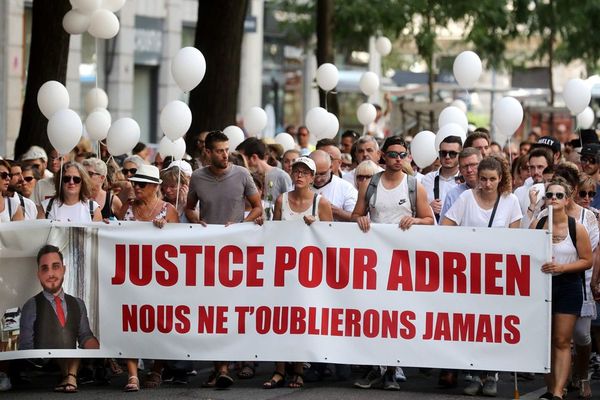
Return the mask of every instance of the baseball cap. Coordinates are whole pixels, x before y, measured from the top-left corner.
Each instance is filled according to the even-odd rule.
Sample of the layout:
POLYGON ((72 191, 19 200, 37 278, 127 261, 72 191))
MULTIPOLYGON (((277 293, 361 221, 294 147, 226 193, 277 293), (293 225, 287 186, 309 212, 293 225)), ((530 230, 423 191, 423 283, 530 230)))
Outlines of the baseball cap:
POLYGON ((584 144, 580 152, 581 156, 591 156, 595 157, 599 155, 600 151, 600 144, 598 143, 587 143, 589 144, 584 144))
POLYGON ((561 145, 559 141, 554 138, 550 136, 545 136, 538 139, 537 143, 534 144, 534 147, 538 147, 543 146, 549 147, 553 152, 554 153, 560 153, 561 151, 561 145))
POLYGON ((28 151, 24 154, 22 155, 21 160, 24 161, 34 160, 38 159, 42 159, 47 162, 48 158, 46 153, 44 149, 38 146, 35 145, 30 147, 28 151))
POLYGON ((316 173, 316 167, 315 163, 312 159, 308 157, 303 156, 294 160, 293 164, 292 162, 292 168, 294 167, 293 166, 299 164, 303 164, 307 166, 313 173, 316 173))

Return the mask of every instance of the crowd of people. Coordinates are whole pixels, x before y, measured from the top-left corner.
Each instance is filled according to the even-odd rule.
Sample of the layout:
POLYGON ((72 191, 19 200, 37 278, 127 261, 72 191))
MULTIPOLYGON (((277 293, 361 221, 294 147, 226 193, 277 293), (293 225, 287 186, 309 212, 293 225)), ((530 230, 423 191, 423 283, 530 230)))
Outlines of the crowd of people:
MULTIPOLYGON (((389 136, 385 139, 346 130, 338 140, 322 139, 312 146, 306 126, 294 131, 298 148, 285 151, 277 144, 250 136, 233 150, 226 135, 220 131, 202 132, 189 139, 186 159, 176 160, 156 154, 140 143, 127 158, 110 157, 102 145, 98 154, 79 149, 67 157, 34 145, 17 160, 0 160, 1 197, 0 222, 46 219, 77 223, 116 220, 152 222, 158 229, 172 223, 228 224, 250 222, 302 220, 308 225, 321 221, 355 222, 363 232, 368 232, 372 223, 395 224, 404 231, 415 225, 436 225, 522 229, 545 229, 552 223, 553 261, 542 265, 542 272, 552 274, 552 371, 546 376, 547 392, 541 398, 561 399, 568 384, 577 387, 582 398, 590 398, 590 361, 593 347, 600 352, 600 310, 595 301, 600 299, 600 277, 597 271, 600 196, 599 185, 600 142, 595 131, 581 131, 579 137, 561 143, 562 138, 532 134, 517 146, 512 142, 503 147, 491 141, 488 130, 481 128, 469 133, 464 144, 458 133, 441 141, 437 161, 425 168, 418 168, 411 159, 410 136, 389 136), (570 353, 573 342, 575 350, 574 359, 570 353)), ((151 371, 140 381, 138 374, 139 360, 123 360, 129 375, 125 391, 159 387, 167 379, 184 382, 192 364, 187 361, 155 361, 151 371)), ((287 363, 280 359, 271 378, 263 384, 266 389, 287 386, 298 389, 308 382, 324 378, 332 367, 322 364, 287 363)), ((364 389, 377 387, 397 391, 405 377, 401 367, 372 366, 353 385, 364 389)), ((497 392, 497 371, 468 371, 464 394, 495 396, 497 392)), ((226 388, 234 382, 228 361, 214 362, 214 371, 202 386, 226 388)), ((75 392, 87 363, 78 370, 71 363, 56 391, 75 392)), ((438 385, 456 388, 460 371, 441 370, 438 385)), ((239 361, 237 376, 241 379, 254 377, 254 362, 239 361)), ((42 282, 44 296, 37 297, 38 307, 48 300, 57 314, 63 308, 52 303, 58 293, 50 293, 42 282)), ((349 378, 349 366, 334 365, 337 377, 349 378)), ((9 376, 0 371, 0 388, 10 388, 9 376)))

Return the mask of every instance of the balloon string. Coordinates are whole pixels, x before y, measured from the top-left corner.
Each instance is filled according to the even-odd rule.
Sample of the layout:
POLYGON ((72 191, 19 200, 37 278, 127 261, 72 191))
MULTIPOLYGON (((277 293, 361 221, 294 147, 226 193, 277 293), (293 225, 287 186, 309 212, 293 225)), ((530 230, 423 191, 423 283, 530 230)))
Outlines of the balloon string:
POLYGON ((59 174, 59 183, 60 181, 59 188, 58 198, 60 201, 62 189, 62 178, 64 162, 64 156, 60 156, 59 154, 61 162, 59 174))
POLYGON ((179 214, 178 203, 179 199, 180 187, 181 173, 182 173, 181 169, 178 168, 178 180, 177 184, 176 201, 176 209, 179 214))
MULTIPOLYGON (((97 90, 98 86, 98 69, 99 71, 98 64, 98 43, 99 39, 97 38, 95 38, 95 70, 96 68, 95 75, 95 87, 97 90)), ((97 98, 96 99, 96 105, 97 103, 97 98)), ((96 96, 97 97, 97 93, 96 96)))
POLYGON ((328 103, 327 105, 328 101, 327 101, 328 99, 328 95, 329 91, 325 91, 325 110, 328 111, 328 103))

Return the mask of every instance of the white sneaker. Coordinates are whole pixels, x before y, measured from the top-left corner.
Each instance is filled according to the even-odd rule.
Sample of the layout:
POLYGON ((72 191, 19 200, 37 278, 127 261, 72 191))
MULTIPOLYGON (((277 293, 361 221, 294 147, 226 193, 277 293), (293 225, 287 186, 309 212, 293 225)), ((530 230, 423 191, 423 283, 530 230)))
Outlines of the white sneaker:
POLYGON ((0 373, 0 392, 5 391, 9 391, 12 387, 10 379, 5 373, 1 372, 0 373))

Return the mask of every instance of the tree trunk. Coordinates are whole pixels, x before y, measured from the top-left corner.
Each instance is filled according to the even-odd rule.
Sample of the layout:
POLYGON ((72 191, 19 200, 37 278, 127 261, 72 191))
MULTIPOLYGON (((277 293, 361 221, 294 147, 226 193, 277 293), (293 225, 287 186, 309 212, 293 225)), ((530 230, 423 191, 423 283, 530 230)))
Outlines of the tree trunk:
POLYGON ((33 145, 39 145, 49 150, 51 146, 47 136, 47 119, 41 112, 37 104, 37 93, 42 84, 50 80, 54 80, 65 84, 66 80, 70 35, 62 28, 62 18, 72 8, 68 0, 34 0, 32 11, 32 30, 29 63, 27 74, 27 82, 19 135, 15 144, 15 158, 19 157, 33 145))
MULTIPOLYGON (((317 0, 317 14, 316 18, 317 22, 316 30, 317 36, 317 47, 316 56, 318 65, 326 63, 334 63, 333 39, 334 19, 334 7, 333 0, 317 0)), ((326 94, 323 90, 319 89, 319 97, 321 106, 337 116, 339 115, 339 107, 337 95, 330 93, 326 96, 326 94)))
MULTIPOLYGON (((554 44, 556 32, 556 27, 555 12, 554 7, 553 0, 549 0, 549 4, 551 16, 550 18, 551 22, 550 27, 550 34, 548 40, 549 41, 548 48, 549 79, 549 86, 550 100, 549 104, 551 107, 554 106, 555 95, 554 91, 553 82, 553 72, 554 50, 554 44)), ((551 133, 553 130, 551 126, 551 133)))
POLYGON ((197 21, 195 37, 195 45, 204 55, 206 62, 206 74, 201 83, 190 93, 189 104, 193 118, 191 127, 188 133, 196 133, 209 130, 221 130, 230 125, 235 124, 240 75, 241 49, 248 0, 224 0, 220 1, 206 0, 199 0, 197 21))

